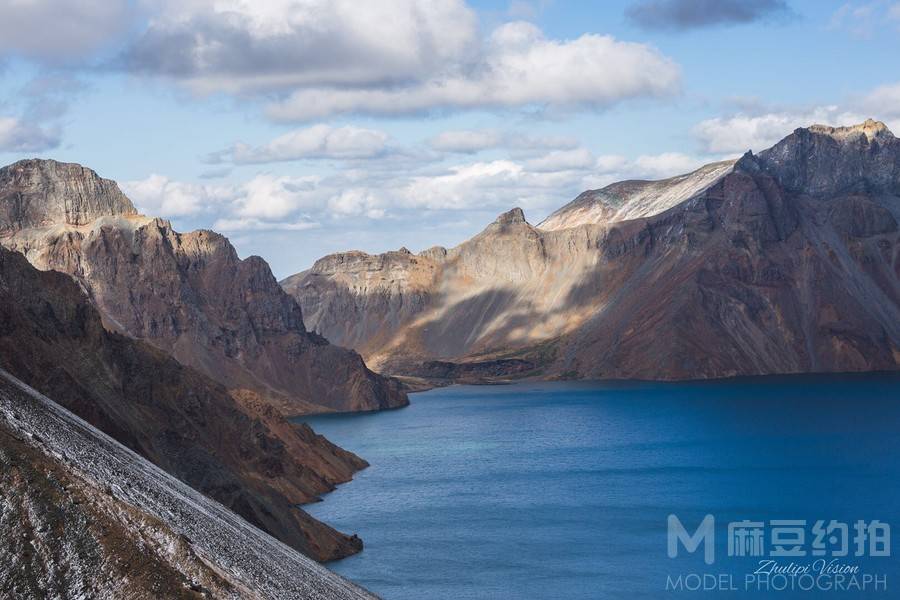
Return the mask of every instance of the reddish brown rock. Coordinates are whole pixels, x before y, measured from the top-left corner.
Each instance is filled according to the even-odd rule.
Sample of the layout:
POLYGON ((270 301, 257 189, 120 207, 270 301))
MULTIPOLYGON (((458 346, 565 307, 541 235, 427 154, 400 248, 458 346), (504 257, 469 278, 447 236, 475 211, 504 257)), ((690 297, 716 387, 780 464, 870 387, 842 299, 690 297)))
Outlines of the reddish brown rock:
POLYGON ((253 524, 318 560, 336 559, 361 550, 360 539, 341 534, 296 508, 296 504, 312 502, 367 464, 362 459, 331 444, 306 426, 293 426, 253 392, 228 392, 224 387, 191 368, 183 366, 160 349, 103 328, 98 313, 71 277, 62 273, 37 271, 19 254, 0 248, 0 365, 4 369, 180 479, 228 507, 253 524))
POLYGON ((24 254, 37 268, 58 270, 73 275, 90 294, 108 328, 147 341, 231 389, 251 389, 288 415, 324 411, 364 411, 398 407, 409 403, 398 383, 369 371, 358 354, 330 344, 323 337, 306 332, 299 304, 281 289, 264 260, 254 256, 241 260, 226 238, 212 231, 176 232, 167 221, 140 216, 115 184, 80 166, 31 159, 0 169, 0 214, 0 243, 24 254))

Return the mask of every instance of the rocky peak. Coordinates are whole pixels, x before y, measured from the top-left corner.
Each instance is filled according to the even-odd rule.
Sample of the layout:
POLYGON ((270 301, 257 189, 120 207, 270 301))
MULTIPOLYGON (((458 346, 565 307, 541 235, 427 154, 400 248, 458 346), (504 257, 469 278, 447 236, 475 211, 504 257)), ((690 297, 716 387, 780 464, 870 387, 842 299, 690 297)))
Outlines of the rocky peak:
POLYGON ((27 228, 59 224, 79 226, 89 223, 102 216, 124 216, 137 215, 137 211, 131 202, 121 191, 115 182, 98 176, 96 172, 77 164, 38 159, 26 159, 0 169, 0 232, 11 232, 27 228))
POLYGON ((834 127, 819 125, 798 129, 772 147, 754 156, 746 155, 739 163, 743 169, 758 169, 775 178, 787 191, 817 197, 848 193, 889 194, 900 194, 900 142, 883 123, 869 119, 863 123, 847 127, 834 127))
POLYGON ((498 216, 494 223, 498 225, 506 225, 523 223, 527 222, 523 211, 520 207, 516 207, 498 216))
POLYGON ((816 124, 808 128, 810 132, 818 134, 827 135, 839 141, 846 141, 861 136, 865 136, 868 141, 890 139, 895 138, 884 122, 872 120, 871 118, 860 124, 850 126, 836 127, 816 124))

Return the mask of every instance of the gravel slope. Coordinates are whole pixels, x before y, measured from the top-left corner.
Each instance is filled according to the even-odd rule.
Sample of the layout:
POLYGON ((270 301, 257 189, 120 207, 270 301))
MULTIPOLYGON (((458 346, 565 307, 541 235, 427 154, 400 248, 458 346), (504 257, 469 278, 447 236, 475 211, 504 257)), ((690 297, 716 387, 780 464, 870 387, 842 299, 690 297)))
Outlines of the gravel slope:
MULTIPOLYGON (((104 596, 108 589, 96 588, 112 574, 121 574, 120 585, 140 583, 148 565, 160 560, 171 577, 158 579, 154 585, 175 585, 180 575, 186 587, 179 590, 178 597, 190 592, 199 597, 244 597, 248 598, 371 599, 376 597, 243 521, 240 517, 179 481, 7 373, 0 368, 0 457, 23 471, 41 474, 42 481, 59 481, 59 473, 70 482, 58 488, 81 496, 70 500, 72 506, 82 506, 75 517, 70 511, 57 514, 57 527, 31 527, 24 521, 1 520, 4 539, 52 535, 55 530, 62 540, 70 539, 70 531, 84 531, 84 515, 107 515, 107 522, 99 524, 106 536, 110 530, 126 540, 111 550, 89 552, 55 558, 65 564, 42 566, 48 569, 48 586, 58 581, 68 582, 64 592, 47 592, 48 597, 63 597, 85 584, 82 597, 104 596), (122 547, 137 548, 146 553, 146 561, 121 560, 122 547), (34 456, 41 457, 40 465, 35 469, 34 456)), ((5 596, 26 597, 28 588, 19 578, 22 565, 4 563, 0 573, 0 586, 5 596)), ((9 512, 10 498, 18 489, 8 488, 0 496, 1 505, 9 512)), ((41 521, 34 509, 43 505, 39 502, 27 502, 32 520, 41 521)), ((37 487, 34 474, 24 478, 28 486, 37 487)), ((170 594, 176 590, 165 588, 159 591, 170 594)))

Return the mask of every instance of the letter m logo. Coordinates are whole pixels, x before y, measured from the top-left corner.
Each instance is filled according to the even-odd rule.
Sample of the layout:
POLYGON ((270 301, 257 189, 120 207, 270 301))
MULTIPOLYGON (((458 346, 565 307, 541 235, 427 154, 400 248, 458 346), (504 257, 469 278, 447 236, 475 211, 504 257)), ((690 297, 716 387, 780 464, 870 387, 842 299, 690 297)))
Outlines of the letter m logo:
POLYGON ((704 546, 704 562, 709 565, 713 564, 715 551, 714 538, 715 523, 713 515, 706 515, 693 535, 690 536, 676 515, 670 513, 668 517, 667 548, 669 558, 674 558, 678 556, 678 547, 679 541, 688 553, 694 553, 702 542, 704 546))

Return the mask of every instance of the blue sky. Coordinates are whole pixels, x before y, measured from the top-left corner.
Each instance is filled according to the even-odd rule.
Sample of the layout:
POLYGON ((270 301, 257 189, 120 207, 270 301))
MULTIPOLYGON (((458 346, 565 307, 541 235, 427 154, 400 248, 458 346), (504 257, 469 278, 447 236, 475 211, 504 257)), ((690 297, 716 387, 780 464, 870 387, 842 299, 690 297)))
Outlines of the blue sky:
POLYGON ((521 205, 533 224, 584 190, 627 178, 659 178, 684 172, 710 161, 764 148, 797 127, 819 122, 847 124, 872 116, 900 130, 900 1, 839 2, 784 0, 632 0, 619 2, 408 0, 362 3, 345 0, 88 0, 77 4, 55 0, 12 0, 0 25, 0 163, 36 156, 79 162, 117 181, 143 212, 171 219, 178 229, 212 228, 227 234, 242 255, 263 255, 279 278, 306 268, 319 256, 348 248, 376 252, 406 246, 415 251, 437 244, 452 246, 480 230, 500 212, 521 205))

